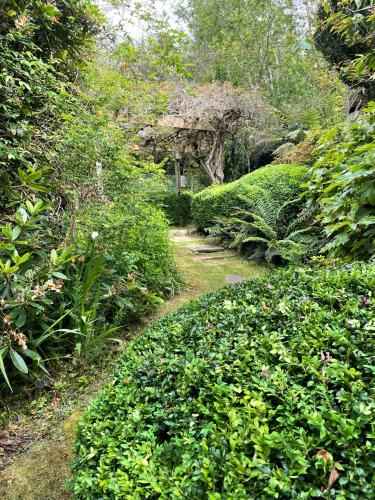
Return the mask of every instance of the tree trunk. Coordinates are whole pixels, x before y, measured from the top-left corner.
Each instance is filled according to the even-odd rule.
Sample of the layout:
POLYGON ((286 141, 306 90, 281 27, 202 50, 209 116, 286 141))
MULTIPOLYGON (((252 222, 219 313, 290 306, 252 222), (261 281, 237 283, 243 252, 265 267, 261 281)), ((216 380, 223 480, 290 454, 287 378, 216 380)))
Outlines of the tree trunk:
POLYGON ((224 181, 223 156, 224 145, 225 137, 223 132, 218 132, 214 138, 213 145, 209 156, 205 164, 205 168, 213 183, 217 183, 222 184, 224 181))
POLYGON ((176 192, 179 196, 181 189, 181 173, 180 168, 181 168, 180 164, 180 160, 179 158, 175 158, 175 172, 176 188, 176 192))

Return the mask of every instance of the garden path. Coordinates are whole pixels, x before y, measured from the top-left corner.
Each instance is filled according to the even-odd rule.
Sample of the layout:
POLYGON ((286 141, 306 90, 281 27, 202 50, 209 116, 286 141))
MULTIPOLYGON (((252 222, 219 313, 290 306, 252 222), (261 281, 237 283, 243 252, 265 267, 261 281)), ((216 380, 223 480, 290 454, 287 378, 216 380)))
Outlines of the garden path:
MULTIPOLYGON (((56 381, 51 393, 41 395, 23 410, 25 415, 14 414, 14 421, 10 425, 19 432, 27 432, 37 427, 42 429, 29 447, 18 451, 13 461, 0 474, 0 498, 7 500, 69 499, 72 495, 64 489, 64 485, 69 479, 69 464, 72 458, 75 426, 82 412, 90 400, 110 376, 113 369, 114 352, 110 352, 108 358, 113 360, 106 368, 95 366, 85 367, 83 374, 68 379, 69 391, 59 393, 58 384, 62 387, 61 381, 56 381)), ((151 320, 173 311, 188 301, 232 283, 263 275, 267 272, 265 268, 242 260, 234 253, 224 249, 213 239, 199 236, 186 229, 174 229, 171 233, 178 268, 183 275, 185 283, 180 294, 167 301, 156 311, 151 320)), ((144 325, 140 325, 131 334, 136 334, 144 325)))

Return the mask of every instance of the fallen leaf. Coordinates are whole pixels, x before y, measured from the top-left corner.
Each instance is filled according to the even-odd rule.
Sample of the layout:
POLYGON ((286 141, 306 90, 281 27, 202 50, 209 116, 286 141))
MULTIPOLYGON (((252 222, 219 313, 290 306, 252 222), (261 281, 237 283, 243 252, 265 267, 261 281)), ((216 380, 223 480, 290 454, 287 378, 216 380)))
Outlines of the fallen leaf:
POLYGON ((336 468, 336 464, 335 464, 333 469, 330 474, 328 481, 328 490, 330 490, 339 477, 339 473, 338 473, 336 468))

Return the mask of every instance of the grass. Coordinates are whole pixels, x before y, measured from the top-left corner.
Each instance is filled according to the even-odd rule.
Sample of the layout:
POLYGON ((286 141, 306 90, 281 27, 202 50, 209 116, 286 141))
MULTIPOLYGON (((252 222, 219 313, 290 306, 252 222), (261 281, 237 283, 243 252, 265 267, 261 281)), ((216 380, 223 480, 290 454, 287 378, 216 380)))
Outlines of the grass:
MULTIPOLYGON (((103 364, 100 368, 92 366, 86 372, 84 377, 73 376, 67 377, 65 382, 60 381, 49 396, 42 395, 31 403, 26 408, 18 426, 28 430, 32 427, 46 427, 47 435, 18 456, 15 460, 0 473, 0 498, 7 500, 25 499, 29 500, 50 499, 58 500, 72 498, 64 486, 70 476, 69 466, 72 456, 72 448, 76 423, 88 402, 110 376, 114 359, 113 353, 108 353, 108 367, 103 364)), ((264 267, 251 264, 228 252, 224 251, 217 255, 221 257, 219 260, 201 261, 187 248, 189 241, 174 243, 178 267, 185 277, 185 285, 181 294, 166 302, 157 311, 153 317, 159 317, 175 310, 183 304, 224 286, 229 275, 240 275, 252 278, 266 274, 264 267)), ((190 244, 199 245, 207 244, 207 238, 192 237, 190 244)), ((11 412, 16 423, 19 419, 18 410, 13 408, 11 412)), ((136 334, 137 328, 132 333, 136 334)))
MULTIPOLYGON (((185 286, 180 295, 176 296, 164 304, 157 313, 158 317, 173 311, 186 302, 190 300, 195 299, 205 294, 225 286, 228 275, 241 275, 250 278, 255 278, 263 275, 267 272, 264 266, 252 264, 236 256, 234 258, 231 252, 223 252, 215 256, 220 256, 224 258, 203 261, 194 256, 186 247, 190 242, 184 242, 180 243, 174 243, 177 262, 179 268, 185 278, 185 286)), ((195 245, 202 245, 207 244, 207 238, 194 238, 191 243, 195 245)))

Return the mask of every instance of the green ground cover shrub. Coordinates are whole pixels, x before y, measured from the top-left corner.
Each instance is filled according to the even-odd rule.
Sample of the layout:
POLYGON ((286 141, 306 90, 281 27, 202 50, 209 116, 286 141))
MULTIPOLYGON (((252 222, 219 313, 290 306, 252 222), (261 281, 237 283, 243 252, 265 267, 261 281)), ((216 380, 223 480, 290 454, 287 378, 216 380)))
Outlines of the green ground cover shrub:
POLYGON ((73 469, 75 498, 192 498, 196 499, 301 498, 323 497, 341 499, 373 498, 371 481, 375 463, 373 440, 374 411, 373 372, 375 267, 368 264, 324 264, 279 271, 271 276, 224 288, 188 305, 153 324, 129 344, 113 379, 92 404, 79 425, 73 469))
POLYGON ((310 200, 310 204, 317 204, 318 216, 328 240, 326 248, 333 256, 340 257, 350 260, 361 259, 366 260, 374 256, 375 244, 375 103, 371 102, 363 113, 326 131, 321 137, 315 152, 317 159, 312 169, 310 181, 306 186, 307 196, 310 200))
POLYGON ((164 199, 163 207, 165 211, 168 218, 172 225, 179 226, 186 226, 192 221, 191 208, 192 194, 189 192, 184 191, 179 194, 167 192, 164 199))
POLYGON ((233 216, 238 208, 245 208, 257 213, 257 206, 268 206, 269 217, 274 217, 277 211, 285 202, 298 196, 301 191, 300 186, 307 176, 306 166, 294 164, 284 164, 282 165, 270 165, 261 168, 231 183, 222 185, 214 185, 202 191, 193 197, 192 210, 194 220, 200 229, 205 229, 214 225, 217 217, 228 217, 233 216), (245 197, 249 202, 244 202, 245 197))

